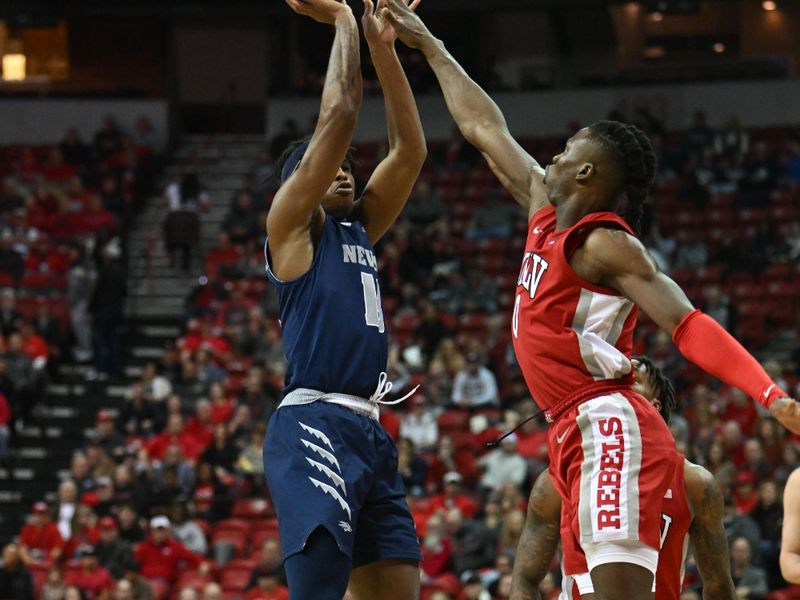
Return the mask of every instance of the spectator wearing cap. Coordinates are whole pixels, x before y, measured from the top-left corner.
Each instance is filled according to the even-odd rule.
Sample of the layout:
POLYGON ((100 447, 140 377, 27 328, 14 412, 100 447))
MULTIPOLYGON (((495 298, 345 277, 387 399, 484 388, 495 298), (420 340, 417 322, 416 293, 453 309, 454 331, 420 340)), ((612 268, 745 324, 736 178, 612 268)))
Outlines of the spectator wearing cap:
POLYGON ((281 584, 279 571, 276 567, 265 563, 259 563, 254 570, 252 579, 249 586, 249 590, 245 596, 244 600, 289 600, 288 588, 281 584))
POLYGON ((512 433, 501 441, 500 448, 492 451, 481 458, 479 463, 485 470, 480 483, 485 489, 500 491, 506 483, 511 483, 518 487, 522 485, 526 477, 528 470, 527 461, 517 453, 517 439, 516 434, 512 433))
POLYGON ((127 542, 119 538, 119 532, 116 520, 110 516, 106 516, 100 519, 98 526, 100 534, 100 539, 95 545, 98 560, 102 566, 110 572, 115 579, 118 579, 124 575, 125 567, 132 559, 132 546, 127 542))
POLYGON ((481 356, 474 351, 467 354, 465 367, 456 374, 453 387, 452 398, 452 403, 459 407, 472 408, 499 404, 497 382, 492 372, 481 364, 481 356))
POLYGON ((18 600, 34 600, 34 582, 31 574, 23 562, 21 549, 17 545, 12 543, 3 548, 2 557, 2 565, 0 565, 0 598, 18 600))
POLYGON ((48 505, 42 501, 34 503, 30 522, 21 529, 19 537, 20 547, 20 553, 25 563, 37 560, 56 559, 60 557, 64 549, 64 541, 56 524, 50 519, 48 505))
POLYGON ((421 451, 429 451, 436 447, 438 436, 438 424, 433 411, 428 408, 424 393, 418 392, 410 400, 411 409, 401 420, 399 434, 400 438, 406 438, 413 442, 414 446, 421 451))
POLYGON ((95 424, 95 429, 93 433, 93 441, 101 447, 105 451, 108 456, 118 460, 124 455, 126 444, 125 438, 115 429, 114 416, 110 411, 103 410, 97 413, 95 424))
POLYGON ((209 569, 209 565, 202 556, 190 551, 182 544, 171 537, 170 530, 171 524, 169 518, 163 515, 157 515, 150 520, 150 535, 134 549, 134 556, 140 566, 141 575, 148 580, 154 590, 156 597, 164 598, 171 589, 180 572, 182 563, 191 567, 198 568, 206 574, 209 569))
POLYGON ((66 578, 66 584, 78 587, 83 593, 87 600, 108 600, 114 587, 114 580, 109 572, 100 565, 95 547, 90 545, 86 545, 78 548, 76 556, 80 558, 80 569, 69 572, 66 578))
POLYGON ((465 518, 473 518, 477 512, 478 506, 476 502, 470 497, 463 493, 463 477, 458 471, 450 471, 445 474, 442 481, 443 485, 443 492, 431 497, 429 505, 431 514, 442 513, 446 512, 456 507, 465 518))

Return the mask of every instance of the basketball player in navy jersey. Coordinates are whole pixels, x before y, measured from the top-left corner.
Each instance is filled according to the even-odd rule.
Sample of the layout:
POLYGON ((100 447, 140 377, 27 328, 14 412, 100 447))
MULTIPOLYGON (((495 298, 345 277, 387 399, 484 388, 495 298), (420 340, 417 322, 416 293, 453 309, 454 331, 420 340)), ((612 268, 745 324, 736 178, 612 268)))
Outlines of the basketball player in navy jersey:
POLYGON ((384 92, 390 151, 368 180, 363 195, 356 201, 352 159, 348 153, 362 95, 357 23, 347 2, 336 0, 286 0, 294 11, 335 26, 335 36, 323 92, 318 124, 310 140, 293 143, 277 163, 282 184, 267 215, 267 277, 278 289, 283 340, 288 360, 283 402, 270 420, 264 446, 265 472, 278 519, 291 600, 341 600, 348 587, 354 599, 412 600, 418 598, 420 550, 397 465, 397 453, 394 443, 378 422, 378 407, 392 386, 386 382, 387 342, 373 244, 387 231, 402 210, 426 158, 426 144, 412 93, 394 48, 396 34, 369 0, 364 0, 363 28, 374 66, 384 92))

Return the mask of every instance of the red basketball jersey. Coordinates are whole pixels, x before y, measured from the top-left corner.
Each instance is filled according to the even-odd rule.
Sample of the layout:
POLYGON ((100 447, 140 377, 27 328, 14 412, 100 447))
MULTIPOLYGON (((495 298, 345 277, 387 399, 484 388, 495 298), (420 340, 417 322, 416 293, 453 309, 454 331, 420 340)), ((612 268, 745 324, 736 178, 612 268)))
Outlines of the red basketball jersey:
POLYGON ((547 409, 577 390, 599 381, 623 378, 632 372, 630 357, 633 344, 633 333, 638 309, 632 302, 614 290, 591 284, 578 277, 569 264, 570 255, 581 245, 592 230, 599 227, 618 229, 633 233, 627 223, 615 213, 605 212, 588 214, 572 227, 557 232, 554 206, 548 206, 536 212, 530 222, 525 251, 518 280, 512 322, 512 330, 515 352, 530 392, 540 408, 547 409))
POLYGON ((655 600, 676 600, 680 599, 685 571, 685 564, 689 541, 689 531, 693 518, 687 498, 685 483, 685 473, 686 459, 678 454, 674 477, 662 502, 662 529, 661 546, 657 571, 655 600))

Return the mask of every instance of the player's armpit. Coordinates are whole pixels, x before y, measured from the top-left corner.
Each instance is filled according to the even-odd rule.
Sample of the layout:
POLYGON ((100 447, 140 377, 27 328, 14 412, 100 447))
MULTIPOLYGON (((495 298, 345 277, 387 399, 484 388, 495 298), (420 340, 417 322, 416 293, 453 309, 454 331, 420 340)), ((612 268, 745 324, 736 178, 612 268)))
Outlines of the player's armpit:
POLYGON ((540 596, 538 586, 546 575, 555 555, 560 537, 560 522, 561 498, 553 486, 547 469, 537 479, 531 492, 525 525, 519 540, 512 578, 512 589, 510 600, 539 600, 540 596))
POLYGON ((736 594, 730 571, 727 540, 723 523, 725 509, 722 495, 713 476, 705 469, 696 465, 688 465, 685 474, 685 482, 688 499, 693 512, 693 519, 689 532, 699 573, 703 582, 703 600, 735 600, 736 594))
POLYGON ((685 315, 693 310, 693 306, 679 286, 658 268, 656 263, 639 240, 625 231, 599 228, 590 233, 582 246, 575 251, 570 260, 570 264, 578 275, 587 281, 617 290, 640 307, 660 328, 672 334, 685 315))
POLYGON ((784 514, 780 560, 781 574, 787 582, 800 585, 800 469, 794 471, 788 479, 784 492, 784 514))

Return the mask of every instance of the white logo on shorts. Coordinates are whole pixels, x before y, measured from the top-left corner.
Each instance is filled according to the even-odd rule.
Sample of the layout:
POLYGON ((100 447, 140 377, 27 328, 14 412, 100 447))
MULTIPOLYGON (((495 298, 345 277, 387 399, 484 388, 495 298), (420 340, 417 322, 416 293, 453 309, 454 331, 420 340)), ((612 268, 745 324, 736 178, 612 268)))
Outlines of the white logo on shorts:
POLYGON ((571 427, 571 425, 567 427, 567 429, 562 433, 564 434, 558 435, 556 436, 556 440, 558 444, 561 444, 564 440, 571 427))
MULTIPOLYGON (((331 467, 335 467, 336 471, 325 464, 313 459, 309 456, 305 456, 308 463, 323 475, 327 477, 334 485, 330 485, 313 477, 308 477, 316 489, 320 490, 325 494, 331 496, 347 514, 348 520, 352 519, 351 509, 346 499, 347 495, 345 481, 339 474, 341 470, 338 460, 334 453, 334 448, 328 436, 319 430, 298 421, 300 427, 330 449, 330 451, 306 439, 300 438, 302 445, 324 459, 331 467)), ((345 523, 350 530, 349 524, 343 521, 338 524, 345 523)))
POLYGON ((341 521, 337 524, 342 528, 343 531, 347 533, 351 533, 352 529, 349 523, 345 521, 341 521))

